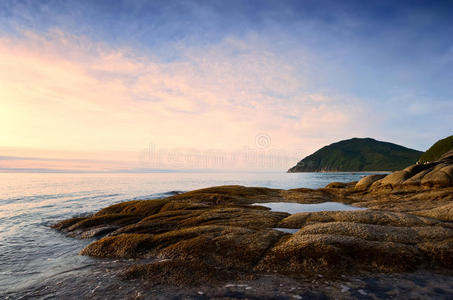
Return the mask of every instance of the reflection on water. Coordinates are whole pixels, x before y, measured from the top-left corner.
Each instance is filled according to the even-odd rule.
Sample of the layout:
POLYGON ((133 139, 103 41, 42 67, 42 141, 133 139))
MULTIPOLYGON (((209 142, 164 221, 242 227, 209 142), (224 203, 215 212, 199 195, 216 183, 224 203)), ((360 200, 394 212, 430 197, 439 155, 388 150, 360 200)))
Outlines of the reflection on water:
POLYGON ((299 229, 283 228, 273 228, 273 229, 283 232, 292 234, 296 233, 299 229))
POLYGON ((258 205, 267 207, 271 209, 271 211, 286 212, 290 214, 300 213, 305 212, 333 211, 339 211, 362 210, 367 208, 361 208, 341 203, 335 202, 327 202, 312 204, 305 204, 285 202, 270 202, 266 203, 256 203, 252 205, 258 205))

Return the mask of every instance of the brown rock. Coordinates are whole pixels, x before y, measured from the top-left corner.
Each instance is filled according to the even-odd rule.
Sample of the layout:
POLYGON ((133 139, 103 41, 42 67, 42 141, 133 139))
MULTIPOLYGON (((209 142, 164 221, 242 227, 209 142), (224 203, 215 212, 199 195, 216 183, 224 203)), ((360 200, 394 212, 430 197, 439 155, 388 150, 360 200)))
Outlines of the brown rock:
POLYGON ((450 222, 453 222, 453 203, 450 203, 445 205, 433 208, 428 210, 424 210, 415 212, 413 213, 420 216, 424 216, 433 218, 450 222))
POLYGON ((418 247, 423 253, 430 257, 432 261, 432 265, 453 266, 453 239, 448 239, 435 243, 429 242, 420 244, 418 247))
POLYGON ((425 169, 416 174, 405 181, 404 180, 403 185, 414 186, 420 186, 422 180, 425 175, 432 171, 432 169, 425 169))
POLYGON ((364 224, 360 223, 344 222, 331 222, 325 223, 308 225, 300 229, 296 234, 321 234, 345 236, 353 236, 370 241, 387 242, 392 242, 406 244, 415 244, 428 241, 432 242, 441 241, 446 239, 453 238, 453 230, 439 226, 404 227, 398 226, 364 224))
MULTIPOLYGON (((287 274, 305 272, 330 272, 341 269, 350 270, 357 268, 379 271, 406 271, 418 268, 420 263, 424 262, 429 265, 434 261, 442 263, 446 266, 451 263, 451 259, 445 255, 438 256, 433 249, 437 249, 439 244, 445 243, 453 238, 453 230, 439 226, 403 227, 398 227, 386 225, 376 225, 346 222, 329 222, 306 225, 288 239, 280 243, 268 252, 256 269, 270 271, 274 270, 287 274)), ((449 252, 444 249, 444 254, 449 252)))
POLYGON ((406 271, 416 269, 420 260, 419 250, 412 246, 398 243, 370 241, 353 236, 349 236, 322 234, 304 234, 298 232, 291 237, 270 250, 256 268, 258 271, 277 272, 285 274, 328 273, 349 272, 360 269, 364 269, 376 271, 406 271))
POLYGON ((410 177, 411 173, 407 171, 401 170, 403 171, 397 171, 388 175, 382 179, 374 182, 371 187, 377 187, 382 186, 386 187, 387 186, 394 187, 401 184, 410 177))
POLYGON ((132 201, 124 202, 110 206, 99 211, 95 216, 100 216, 116 214, 145 216, 159 212, 160 210, 168 201, 164 200, 138 200, 132 201))
POLYGON ((361 190, 365 190, 369 188, 374 182, 383 178, 387 175, 384 174, 377 174, 373 175, 370 175, 366 176, 359 181, 357 183, 355 186, 356 189, 361 190))
POLYGON ((108 258, 151 258, 166 260, 149 264, 132 266, 125 273, 125 278, 145 277, 157 283, 184 284, 221 281, 262 272, 274 272, 296 276, 314 272, 333 274, 366 270, 373 271, 406 271, 418 268, 435 268, 452 266, 453 217, 453 186, 438 186, 446 183, 443 173, 450 178, 452 170, 448 162, 444 161, 427 166, 413 166, 380 179, 376 177, 366 177, 358 183, 336 183, 322 189, 301 189, 283 190, 237 186, 212 187, 172 196, 162 200, 143 200, 120 203, 106 208, 91 216, 74 218, 57 223, 54 227, 75 237, 89 237, 107 234, 109 235, 88 245, 80 254, 108 258), (337 211, 293 214, 279 213, 251 203, 274 202, 278 201, 305 203, 336 201, 374 209, 355 211, 337 211), (300 229, 292 235, 271 229, 277 227, 300 229), (438 185, 420 185, 425 179, 438 185))
POLYGON ((447 152, 442 155, 439 160, 442 161, 451 161, 449 162, 453 161, 453 150, 451 150, 447 152))
POLYGON ((87 218, 84 217, 74 217, 76 218, 72 218, 64 220, 52 225, 51 227, 57 230, 63 231, 66 232, 66 229, 71 226, 87 218))
POLYGON ((221 268, 207 264, 203 261, 199 260, 166 260, 147 264, 132 265, 121 275, 125 279, 146 278, 153 285, 169 285, 182 287, 203 285, 210 284, 210 285, 219 284, 231 280, 240 280, 241 274, 232 270, 221 268))
POLYGON ((446 166, 441 169, 440 170, 440 171, 445 173, 446 174, 451 178, 453 178, 453 165, 448 165, 450 166, 446 166))
POLYGON ((328 211, 308 213, 300 213, 291 215, 281 221, 278 225, 278 227, 289 228, 301 228, 307 225, 331 222, 348 222, 377 225, 386 225, 398 227, 430 226, 443 224, 442 222, 434 219, 416 216, 405 213, 391 212, 386 212, 371 210, 361 210, 359 211, 328 211))
POLYGON ((254 266, 266 250, 279 240, 285 234, 275 230, 255 230, 238 227, 206 226, 198 226, 155 235, 147 234, 123 234, 110 237, 106 237, 91 244, 82 250, 81 254, 99 257, 124 258, 151 257, 166 259, 177 259, 202 260, 210 265, 241 270, 246 270, 254 266))
MULTIPOLYGON (((79 234, 78 232, 76 235, 75 233, 76 238, 77 236, 84 239, 92 238, 98 236, 107 234, 119 228, 116 226, 108 225, 104 226, 100 225, 102 226, 95 227, 85 231, 79 234)), ((74 234, 69 234, 72 236, 73 236, 74 234)))
POLYGON ((273 198, 276 200, 281 199, 281 190, 257 187, 247 187, 236 185, 232 185, 230 186, 221 186, 197 190, 180 194, 167 198, 168 200, 175 201, 179 201, 211 205, 246 204, 257 202, 271 202, 273 198))
POLYGON ((446 186, 450 186, 452 183, 452 179, 448 174, 443 171, 442 172, 442 168, 438 168, 428 173, 424 176, 423 177, 421 181, 421 185, 432 187, 435 186, 441 186, 439 187, 446 186))
POLYGON ((349 185, 347 183, 341 182, 332 182, 325 186, 325 188, 345 188, 349 185))

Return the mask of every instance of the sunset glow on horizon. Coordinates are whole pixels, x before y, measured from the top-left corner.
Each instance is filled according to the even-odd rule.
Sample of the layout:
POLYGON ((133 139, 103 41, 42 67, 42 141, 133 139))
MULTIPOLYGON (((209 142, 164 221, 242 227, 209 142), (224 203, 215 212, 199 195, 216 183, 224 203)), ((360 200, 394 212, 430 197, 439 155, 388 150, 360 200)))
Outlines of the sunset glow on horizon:
POLYGON ((327 144, 351 137, 370 137, 399 144, 423 151, 436 140, 450 134, 453 117, 453 50, 451 13, 421 4, 375 5, 380 9, 393 9, 391 13, 376 16, 377 22, 365 22, 377 10, 366 10, 360 2, 349 2, 342 7, 329 0, 322 5, 311 2, 283 1, 281 5, 271 1, 158 2, 126 1, 4 1, 0 6, 0 167, 2 171, 27 169, 95 171, 157 169, 264 169, 285 170, 306 155, 327 144), (435 26, 443 29, 433 33, 428 29, 435 26), (352 14, 352 8, 361 10, 363 14, 352 14))

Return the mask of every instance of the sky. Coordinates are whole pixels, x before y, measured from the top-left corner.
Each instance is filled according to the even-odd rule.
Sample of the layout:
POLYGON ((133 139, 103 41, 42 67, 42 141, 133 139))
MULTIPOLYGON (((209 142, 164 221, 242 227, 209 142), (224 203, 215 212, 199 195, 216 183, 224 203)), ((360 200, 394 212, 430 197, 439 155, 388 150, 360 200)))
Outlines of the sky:
POLYGON ((59 1, 47 0, 38 1, 4 0, 0 2, 0 171, 131 171, 185 169, 221 169, 286 170, 299 160, 325 145, 353 137, 370 137, 424 151, 437 140, 452 134, 453 106, 453 1, 235 1, 156 1, 134 0, 103 1, 95 0, 59 1))

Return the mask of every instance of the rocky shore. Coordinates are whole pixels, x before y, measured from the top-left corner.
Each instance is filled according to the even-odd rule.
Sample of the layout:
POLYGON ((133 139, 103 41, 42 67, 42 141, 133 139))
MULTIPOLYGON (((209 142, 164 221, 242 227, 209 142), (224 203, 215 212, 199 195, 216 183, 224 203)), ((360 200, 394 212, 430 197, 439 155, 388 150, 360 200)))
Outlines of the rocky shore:
POLYGON ((137 259, 135 264, 126 268, 121 274, 124 279, 140 278, 150 284, 181 287, 214 286, 244 280, 254 280, 261 276, 274 276, 295 280, 312 277, 339 278, 343 276, 356 276, 370 272, 448 272, 453 266, 453 150, 434 162, 412 166, 388 175, 372 175, 352 183, 331 183, 324 188, 315 190, 302 188, 289 190, 236 186, 220 186, 183 193, 158 200, 143 200, 124 202, 105 208, 90 216, 68 219, 55 224, 54 228, 76 238, 97 238, 81 251, 82 255, 105 258, 128 258, 137 259), (327 201, 341 202, 369 209, 352 211, 332 211, 290 214, 272 211, 254 203, 277 202, 318 203, 327 201), (299 229, 293 235, 273 228, 299 229))

